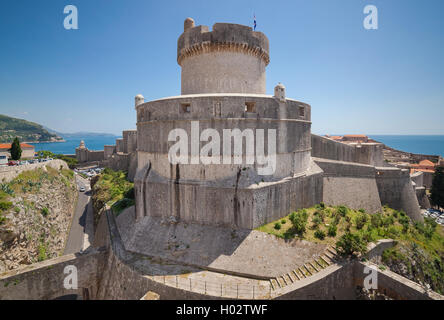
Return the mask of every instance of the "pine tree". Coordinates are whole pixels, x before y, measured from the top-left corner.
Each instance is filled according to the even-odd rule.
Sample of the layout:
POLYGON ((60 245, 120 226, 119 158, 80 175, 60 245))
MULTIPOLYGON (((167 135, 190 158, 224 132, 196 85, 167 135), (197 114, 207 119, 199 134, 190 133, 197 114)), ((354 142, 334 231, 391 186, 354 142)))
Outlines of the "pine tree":
POLYGON ((431 189, 431 200, 433 204, 434 205, 440 207, 444 207, 444 167, 440 166, 436 167, 435 172, 433 178, 431 189))
POLYGON ((16 137, 13 142, 10 151, 9 149, 11 156, 12 160, 18 160, 21 158, 22 150, 20 144, 19 139, 16 137))

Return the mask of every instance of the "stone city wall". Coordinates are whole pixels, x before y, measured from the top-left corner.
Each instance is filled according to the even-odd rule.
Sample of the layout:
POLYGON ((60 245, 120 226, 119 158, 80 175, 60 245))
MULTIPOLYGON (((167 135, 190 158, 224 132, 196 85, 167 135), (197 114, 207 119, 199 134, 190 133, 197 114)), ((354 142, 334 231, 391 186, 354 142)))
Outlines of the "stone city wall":
POLYGON ((51 167, 58 170, 61 168, 68 169, 68 166, 65 161, 57 159, 49 161, 23 165, 17 166, 8 166, 0 167, 0 183, 4 183, 9 182, 19 175, 21 173, 25 171, 32 170, 39 168, 43 168, 47 166, 51 167))
POLYGON ((375 167, 368 165, 347 162, 343 162, 317 158, 313 158, 317 165, 324 171, 323 178, 323 202, 331 206, 343 205, 358 210, 362 208, 371 213, 380 212, 382 208, 375 177, 375 167))
POLYGON ((321 158, 340 161, 353 162, 372 165, 375 166, 384 166, 383 151, 383 145, 378 143, 352 144, 347 144, 329 139, 318 135, 311 134, 311 145, 312 149, 311 153, 312 157, 321 158))
POLYGON ((419 204, 416 195, 415 188, 410 178, 409 170, 403 169, 385 167, 376 167, 376 181, 380 198, 383 205, 387 205, 392 208, 398 210, 402 210, 411 218, 417 221, 422 219, 419 204))
POLYGON ((171 179, 164 178, 152 170, 150 164, 138 172, 135 179, 136 209, 138 217, 142 217, 146 215, 168 218, 174 217, 179 220, 215 225, 221 225, 236 228, 252 229, 285 216, 295 210, 306 207, 310 207, 322 201, 322 172, 317 165, 311 162, 308 170, 303 174, 273 182, 261 182, 259 176, 255 184, 255 173, 254 169, 238 170, 238 175, 225 180, 211 182, 207 184, 195 183, 181 180, 180 172, 177 172, 178 166, 171 166, 175 178, 171 179))
POLYGON ((25 300, 46 300, 55 299, 67 295, 79 295, 86 299, 95 296, 104 267, 106 251, 102 249, 94 249, 86 252, 66 255, 27 266, 17 270, 4 273, 0 275, 0 300, 12 300, 16 299, 25 300), (64 284, 64 280, 69 274, 64 272, 66 266, 74 266, 77 268, 78 284, 78 290, 65 289, 64 284))

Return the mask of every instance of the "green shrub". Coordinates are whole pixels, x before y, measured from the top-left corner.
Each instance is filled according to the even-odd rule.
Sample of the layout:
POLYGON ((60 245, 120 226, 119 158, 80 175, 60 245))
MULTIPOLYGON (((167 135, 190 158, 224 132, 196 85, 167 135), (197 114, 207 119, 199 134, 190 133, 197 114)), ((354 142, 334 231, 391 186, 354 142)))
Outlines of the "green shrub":
POLYGON ((337 233, 337 226, 333 224, 331 224, 328 228, 328 236, 331 237, 335 237, 337 233))
POLYGON ((274 229, 279 230, 281 229, 281 224, 278 222, 276 222, 274 226, 274 229))
POLYGON ((358 230, 362 229, 368 220, 368 218, 366 214, 359 214, 356 218, 356 227, 358 230))
POLYGON ((46 244, 45 245, 44 240, 40 240, 40 242, 38 248, 38 258, 37 258, 39 262, 46 260, 48 258, 47 253, 48 255, 47 250, 48 252, 46 244))
POLYGON ((19 207, 15 207, 14 210, 17 214, 18 213, 20 212, 20 208, 19 207))
POLYGON ((325 216, 325 212, 322 210, 318 210, 320 211, 316 211, 314 214, 314 216, 319 217, 319 219, 322 221, 320 222, 324 222, 325 216))
POLYGON ((49 209, 46 207, 45 207, 41 209, 41 214, 46 217, 49 213, 49 209))
POLYGON ((304 232, 305 234, 308 215, 305 209, 300 211, 292 213, 289 218, 292 223, 292 230, 295 234, 302 235, 303 235, 304 232))
POLYGON ((6 201, 0 201, 0 211, 5 211, 9 209, 13 206, 12 202, 6 201))
POLYGON ((7 218, 0 214, 0 225, 4 224, 5 221, 6 223, 7 218))
POLYGON ((354 234, 347 232, 338 240, 336 244, 336 248, 339 254, 344 255, 355 255, 359 253, 365 254, 367 250, 367 242, 358 234, 354 234))
POLYGON ((281 222, 281 224, 286 224, 286 220, 284 219, 282 219, 281 222))
POLYGON ((424 221, 424 223, 420 222, 415 222, 414 226, 415 228, 419 233, 424 235, 427 239, 431 239, 433 235, 436 230, 437 223, 431 218, 425 218, 424 221))
POLYGON ((381 213, 378 213, 371 215, 371 223, 372 227, 377 228, 383 225, 383 218, 381 213))
POLYGON ((392 226, 394 223, 394 217, 392 216, 388 216, 384 218, 383 219, 383 225, 386 227, 392 226))
POLYGON ((314 236, 319 239, 322 240, 326 239, 325 238, 325 232, 321 230, 320 231, 319 229, 315 231, 314 236))
POLYGON ((358 210, 360 213, 366 213, 365 209, 362 208, 358 210))
POLYGON ((345 217, 348 211, 348 208, 344 206, 338 206, 337 208, 337 212, 343 217, 345 217))
POLYGON ((322 223, 322 219, 318 216, 314 216, 312 220, 313 224, 313 228, 318 228, 321 223, 322 223))

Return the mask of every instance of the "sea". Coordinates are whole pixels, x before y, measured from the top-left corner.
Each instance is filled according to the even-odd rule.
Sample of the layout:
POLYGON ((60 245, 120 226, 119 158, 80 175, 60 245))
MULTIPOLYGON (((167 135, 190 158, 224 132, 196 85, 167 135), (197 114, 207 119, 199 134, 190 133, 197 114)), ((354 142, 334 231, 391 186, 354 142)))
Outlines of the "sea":
POLYGON ((35 146, 35 151, 50 151, 56 154, 75 154, 75 150, 79 145, 82 139, 85 143, 85 146, 90 150, 103 150, 105 145, 115 145, 115 140, 122 137, 114 136, 86 136, 88 137, 63 138, 66 140, 63 142, 33 143, 28 143, 35 146))
POLYGON ((413 153, 431 155, 439 155, 444 157, 444 135, 369 135, 369 137, 377 141, 381 142, 390 147, 398 150, 413 153))
MULTIPOLYGON (((444 158, 444 135, 369 135, 369 137, 383 143, 392 148, 407 152, 431 155, 440 155, 444 158)), ((104 136, 90 136, 82 138, 78 137, 74 138, 65 138, 66 142, 38 143, 34 144, 36 152, 37 151, 47 150, 57 154, 75 154, 75 148, 79 146, 81 140, 85 140, 85 146, 91 150, 103 150, 103 145, 115 145, 115 140, 120 137, 104 136)))

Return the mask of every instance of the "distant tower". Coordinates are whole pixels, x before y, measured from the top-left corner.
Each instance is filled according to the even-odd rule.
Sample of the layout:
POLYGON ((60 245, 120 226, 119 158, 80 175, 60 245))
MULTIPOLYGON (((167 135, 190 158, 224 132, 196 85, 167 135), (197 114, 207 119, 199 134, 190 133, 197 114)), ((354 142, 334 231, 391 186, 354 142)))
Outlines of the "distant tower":
POLYGON ((145 99, 144 99, 143 95, 139 94, 135 96, 135 107, 136 107, 141 104, 143 104, 145 99))
POLYGON ((187 18, 184 22, 184 31, 186 31, 191 28, 194 28, 195 27, 195 23, 193 19, 191 18, 187 18))
POLYGON ((283 84, 279 83, 275 86, 274 91, 274 97, 278 99, 283 102, 285 102, 285 97, 286 95, 285 90, 285 86, 283 84))
POLYGON ((82 139, 79 146, 79 149, 85 149, 86 147, 85 148, 85 143, 82 139))
POLYGON ((220 23, 213 24, 213 30, 209 31, 207 26, 195 26, 193 19, 187 18, 184 23, 184 32, 178 40, 177 61, 182 68, 181 82, 183 95, 190 94, 213 93, 243 93, 266 94, 266 80, 265 69, 269 62, 269 40, 263 33, 254 31, 250 27, 236 24, 220 23))

